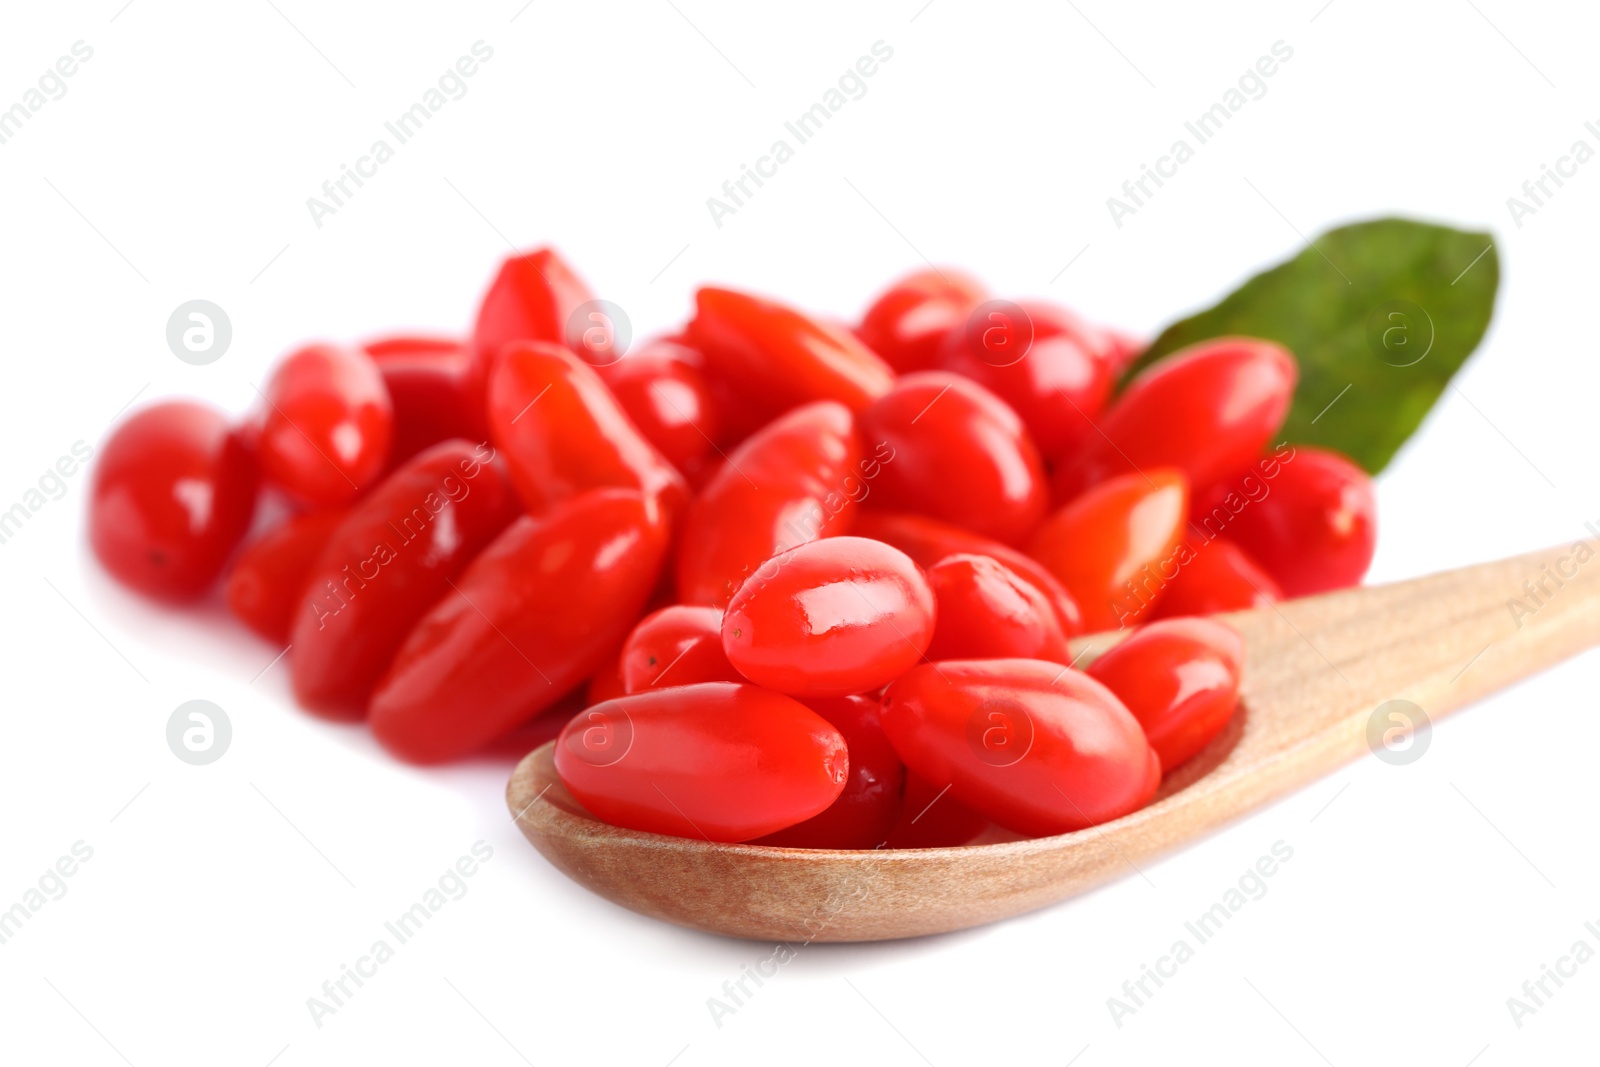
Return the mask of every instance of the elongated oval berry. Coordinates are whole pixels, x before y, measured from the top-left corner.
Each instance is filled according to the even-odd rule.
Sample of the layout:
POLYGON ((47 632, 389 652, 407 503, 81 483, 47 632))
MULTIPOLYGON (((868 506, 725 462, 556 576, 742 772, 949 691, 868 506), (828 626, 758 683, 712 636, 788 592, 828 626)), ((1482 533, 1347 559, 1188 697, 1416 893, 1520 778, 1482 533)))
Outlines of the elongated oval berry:
POLYGON ((934 368, 947 335, 964 327, 971 309, 984 299, 985 290, 981 283, 952 268, 917 270, 895 282, 871 303, 855 333, 897 372, 902 374, 934 368))
POLYGON ((1179 468, 1199 498, 1214 485, 1247 468, 1277 432, 1289 410, 1298 373, 1293 355, 1276 343, 1248 338, 1226 338, 1198 343, 1153 363, 1137 376, 1099 419, 1099 432, 1090 436, 1058 467, 1053 481, 1057 502, 1067 503, 1089 488, 1116 476, 1163 466, 1179 468))
POLYGON ((657 585, 669 535, 659 508, 633 490, 597 490, 572 499, 544 516, 516 519, 455 581, 455 586, 414 627, 374 692, 368 716, 375 736, 388 750, 411 762, 434 763, 465 756, 549 707, 606 664, 657 585))
POLYGON ((1164 588, 1185 562, 1180 550, 1188 504, 1187 486, 1181 472, 1168 468, 1159 468, 1116 478, 1090 490, 1052 515, 1037 532, 1028 551, 1060 581, 1081 608, 1086 631, 1110 630, 1136 621, 1157 601, 1164 588))
POLYGON ((1239 547, 1223 538, 1206 542, 1192 537, 1189 542, 1189 558, 1183 562, 1160 595, 1150 617, 1154 619, 1188 616, 1200 616, 1270 605, 1282 599, 1283 595, 1277 583, 1239 547))
POLYGON ((637 431, 686 477, 705 464, 721 431, 707 385, 701 372, 687 360, 662 353, 669 343, 660 342, 615 363, 597 369, 637 431))
POLYGON ((1096 434, 1095 421, 1111 393, 1113 367, 1095 330, 1064 309, 1036 302, 1026 302, 992 314, 1000 318, 1017 313, 1027 318, 1027 324, 1014 324, 1018 332, 1026 334, 1026 350, 1019 354, 990 346, 996 329, 977 329, 981 322, 950 332, 938 357, 942 367, 978 382, 1012 407, 1027 428, 1039 451, 1050 460, 1059 459, 1096 434))
POLYGON ((582 493, 601 488, 635 489, 659 501, 670 517, 679 513, 687 500, 687 488, 680 474, 641 436, 597 373, 572 353, 555 345, 518 342, 507 346, 498 356, 490 381, 488 414, 492 437, 504 457, 514 485, 530 514, 539 514, 582 493))
POLYGON ((774 421, 734 450, 690 506, 680 533, 676 565, 677 594, 681 602, 724 606, 747 576, 777 553, 806 542, 848 532, 861 497, 870 491, 863 469, 877 470, 863 459, 850 412, 839 403, 825 402, 802 407, 774 421))
POLYGON ((680 686, 715 681, 744 681, 743 677, 730 664, 723 650, 721 636, 722 612, 716 608, 687 605, 670 605, 653 612, 640 621, 624 643, 621 660, 623 686, 626 693, 636 693, 652 688, 680 686))
POLYGON ((1288 596, 1305 596, 1359 584, 1374 556, 1376 535, 1375 498, 1371 477, 1347 458, 1330 450, 1299 446, 1283 461, 1277 478, 1269 482, 1270 493, 1258 501, 1249 502, 1222 534, 1248 552, 1279 584, 1288 596))
POLYGON ((475 402, 468 389, 472 358, 468 346, 459 340, 416 336, 393 336, 369 342, 363 347, 380 371, 394 410, 394 433, 389 465, 395 467, 431 446, 457 437, 478 442, 488 440, 480 403, 475 402))
POLYGON ((274 644, 287 644, 297 610, 303 605, 305 587, 330 535, 345 518, 343 510, 298 514, 245 547, 231 567, 226 581, 225 594, 230 611, 253 631, 274 644))
POLYGON ((1057 579, 1039 562, 1015 549, 956 526, 923 516, 906 513, 864 510, 853 523, 852 533, 888 543, 906 553, 925 571, 950 555, 961 554, 990 556, 1037 589, 1053 607, 1062 632, 1069 638, 1083 632, 1082 615, 1076 603, 1057 579))
POLYGON ((587 709, 569 723, 555 744, 555 766, 563 784, 589 812, 612 825, 661 834, 723 842, 746 841, 799 823, 829 808, 849 780, 849 760, 845 740, 834 726, 794 699, 753 686, 730 683, 707 683, 628 695, 587 709))
MULTIPOLYGON (((681 334, 654 338, 624 360, 598 368, 610 384, 614 378, 626 379, 626 364, 635 358, 648 363, 661 359, 669 360, 693 371, 704 390, 708 417, 701 425, 710 430, 715 448, 726 452, 772 421, 772 412, 759 403, 752 403, 741 394, 732 381, 712 372, 702 351, 691 344, 686 336, 681 334)), ((698 471, 679 468, 693 482, 698 471)), ((634 414, 619 392, 619 401, 634 414)), ((670 458, 670 449, 658 444, 670 458)))
POLYGON ((945 372, 923 372, 906 376, 859 417, 859 433, 868 450, 885 443, 890 451, 869 498, 869 507, 914 512, 964 526, 982 535, 1009 544, 1021 544, 1038 525, 1048 509, 1048 494, 1041 459, 1017 414, 980 384, 945 372))
POLYGON ((297 700, 313 712, 334 719, 359 719, 365 714, 368 697, 413 627, 452 587, 453 580, 519 514, 517 502, 489 447, 456 440, 433 446, 401 467, 352 509, 330 537, 306 580, 291 634, 290 674, 297 700))
POLYGON ((882 719, 886 734, 909 768, 928 781, 949 783, 956 798, 1006 828, 1032 836, 1046 836, 1078 830, 1129 814, 1149 801, 1160 782, 1160 763, 1134 717, 1108 689, 1087 675, 1054 662, 1018 659, 947 661, 915 667, 890 686, 884 696, 882 719))
POLYGON ((94 471, 89 506, 90 544, 104 568, 125 585, 150 597, 179 601, 197 597, 209 587, 248 528, 255 504, 257 481, 255 456, 221 411, 189 401, 165 401, 138 412, 119 425, 103 447, 94 471))
POLYGON ((722 623, 723 648, 733 666, 754 683, 803 698, 838 696, 879 689, 921 660, 935 629, 936 609, 934 595, 922 573, 904 553, 880 542, 846 536, 814 541, 773 557, 748 578, 729 604, 722 623))
POLYGON ((259 448, 262 473, 267 480, 309 508, 343 507, 359 497, 381 478, 389 462, 393 429, 393 407, 381 373, 371 357, 357 349, 318 344, 297 350, 281 362, 263 392, 265 402, 259 448))
POLYGON ((1218 621, 1197 618, 1171 618, 1147 625, 1091 663, 1086 672, 1116 694, 1138 720, 1167 773, 1192 758, 1223 730, 1234 713, 1245 656, 1244 642, 1238 632, 1218 621))
MULTIPOLYGON (((471 339, 471 364, 468 374, 468 394, 477 411, 485 410, 487 386, 494 362, 506 344, 522 341, 568 345, 567 326, 574 313, 593 297, 587 285, 553 248, 541 248, 529 253, 511 256, 504 260, 480 303, 471 339)), ((605 355, 594 362, 606 362, 612 357, 605 355)))
POLYGON ((883 733, 880 718, 880 701, 874 696, 855 695, 828 699, 812 699, 806 705, 839 730, 848 747, 849 776, 841 793, 827 809, 805 821, 756 840, 755 844, 795 848, 830 849, 873 849, 884 845, 901 809, 906 768, 883 733))
POLYGON ((853 411, 860 411, 890 388, 895 374, 881 358, 848 331, 817 320, 785 305, 736 291, 707 287, 696 293, 696 313, 688 328, 688 338, 704 355, 709 373, 730 383, 752 405, 776 414, 802 404, 825 400, 837 401, 853 411))
POLYGON ((1055 610, 1041 592, 992 556, 957 554, 946 557, 926 572, 937 601, 937 624, 926 654, 929 660, 1003 658, 1043 659, 1067 663, 1072 658, 1055 610))

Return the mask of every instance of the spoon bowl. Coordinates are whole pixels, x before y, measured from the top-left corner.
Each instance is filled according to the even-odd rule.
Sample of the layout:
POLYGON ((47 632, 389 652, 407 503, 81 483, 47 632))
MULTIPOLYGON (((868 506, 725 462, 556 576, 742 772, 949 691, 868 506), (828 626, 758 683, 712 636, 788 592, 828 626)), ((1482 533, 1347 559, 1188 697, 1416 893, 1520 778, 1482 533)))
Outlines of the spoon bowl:
MULTIPOLYGON (((992 844, 913 850, 810 850, 709 842, 618 828, 594 820, 559 782, 550 742, 523 758, 507 786, 508 805, 526 838, 557 867, 593 891, 632 910, 677 924, 736 937, 783 942, 884 940, 964 929, 1036 909, 1139 871, 1140 866, 1369 752, 1404 752, 1431 721, 1600 642, 1600 567, 1583 569, 1597 546, 1586 542, 1542 552, 1384 586, 1352 589, 1221 616, 1241 632, 1248 647, 1239 707, 1228 727, 1203 752, 1168 776, 1153 803, 1120 819, 1065 835, 992 844), (1530 598, 1523 587, 1527 580, 1546 590, 1530 598)), ((1073 645, 1080 667, 1121 640, 1123 632, 1084 637, 1073 645)))

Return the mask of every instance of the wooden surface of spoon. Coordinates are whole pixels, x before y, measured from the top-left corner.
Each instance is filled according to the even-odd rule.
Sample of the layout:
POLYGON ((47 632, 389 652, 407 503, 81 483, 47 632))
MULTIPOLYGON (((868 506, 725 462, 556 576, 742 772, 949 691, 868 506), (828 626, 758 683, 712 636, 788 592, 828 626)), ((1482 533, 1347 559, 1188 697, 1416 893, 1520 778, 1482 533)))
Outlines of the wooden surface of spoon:
MULTIPOLYGON (((635 911, 681 925, 738 937, 776 941, 858 941, 900 938, 963 929, 1035 909, 1133 873, 1141 862, 1180 846, 1369 752, 1399 720, 1374 711, 1390 700, 1409 701, 1432 720, 1600 642, 1600 564, 1593 543, 1581 543, 1385 586, 1352 589, 1225 616, 1243 635, 1249 648, 1239 708, 1228 728, 1201 754, 1168 777, 1154 803, 1121 819, 1067 835, 1005 843, 919 850, 836 851, 784 849, 670 837, 612 827, 592 819, 562 786, 554 770, 552 742, 525 757, 507 785, 507 802, 525 836, 557 867, 590 889, 635 911)), ((1086 663, 1121 635, 1082 638, 1075 649, 1086 663)))

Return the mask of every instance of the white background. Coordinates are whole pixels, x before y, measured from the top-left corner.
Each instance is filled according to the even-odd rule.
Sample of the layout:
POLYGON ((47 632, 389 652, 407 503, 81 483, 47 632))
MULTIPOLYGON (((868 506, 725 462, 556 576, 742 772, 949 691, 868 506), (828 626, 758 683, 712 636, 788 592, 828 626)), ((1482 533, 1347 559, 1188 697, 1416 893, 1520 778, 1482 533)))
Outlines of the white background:
MULTIPOLYGON (((193 393, 243 412, 275 358, 299 341, 409 327, 458 332, 507 247, 555 242, 643 334, 681 321, 697 282, 723 280, 852 318, 884 281, 929 259, 974 270, 1003 295, 1048 297, 1142 333, 1209 301, 1335 222, 1399 212, 1497 232, 1505 269, 1500 304, 1486 344, 1379 484, 1382 535, 1373 579, 1395 579, 1575 539, 1600 511, 1593 489, 1598 161, 1517 228, 1505 201, 1600 119, 1593 10, 1499 0, 1120 5, 931 3, 766 5, 656 0, 623 7, 519 0, 441 5, 96 0, 76 5, 8 5, 0 20, 0 108, 13 103, 78 39, 95 54, 0 153, 0 301, 6 329, 0 411, 0 509, 16 502, 78 439, 94 445, 129 401, 193 393), (1294 57, 1146 208, 1114 227, 1104 202, 1281 39, 1294 57), (481 38, 495 54, 427 127, 319 229, 304 204, 481 38), (881 39, 894 55, 829 125, 719 229, 704 204, 881 39), (179 363, 163 340, 171 309, 200 296, 227 309, 233 348, 206 368, 179 363)), ((94 855, 0 952, 0 1060, 10 1063, 295 1065, 343 1063, 893 1064, 1222 1062, 1507 1064, 1591 1059, 1600 962, 1588 964, 1518 1029, 1505 1002, 1600 919, 1600 869, 1591 842, 1600 657, 1584 656, 1441 724, 1424 759, 1400 769, 1369 758, 1099 893, 987 929, 899 944, 809 947, 718 1028, 705 1001, 772 948, 687 932, 620 910, 567 881, 519 838, 501 801, 507 763, 421 771, 388 760, 359 729, 324 725, 292 707, 282 664, 214 607, 178 614, 142 604, 99 574, 84 548, 85 472, 0 549, 6 731, 0 750, 0 909, 15 903, 78 840, 94 855), (319 1028, 305 1005, 480 838, 494 856, 432 923, 319 1028), (1105 1004, 1280 839, 1294 859, 1139 1012, 1115 1026, 1105 1004), (166 718, 191 698, 214 700, 232 717, 233 745, 218 764, 191 768, 167 751, 166 718)))

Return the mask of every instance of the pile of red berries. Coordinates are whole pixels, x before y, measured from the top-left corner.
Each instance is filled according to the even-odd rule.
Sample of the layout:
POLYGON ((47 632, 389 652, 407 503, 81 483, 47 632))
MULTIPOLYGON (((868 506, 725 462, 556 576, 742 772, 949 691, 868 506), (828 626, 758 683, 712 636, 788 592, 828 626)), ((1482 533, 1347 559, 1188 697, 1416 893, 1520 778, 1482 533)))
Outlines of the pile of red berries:
POLYGON ((1373 496, 1368 476, 1341 455, 1277 441, 1297 379, 1293 356, 1273 343, 1239 337, 1206 342, 1154 362, 1114 392, 1138 346, 1050 304, 1000 302, 955 272, 918 271, 879 296, 854 330, 745 293, 705 287, 685 328, 624 355, 606 308, 555 253, 544 249, 503 263, 466 341, 395 337, 358 347, 314 344, 284 358, 243 424, 193 401, 156 403, 126 419, 103 449, 94 477, 89 537, 100 562, 128 587, 169 602, 199 598, 224 574, 229 609, 263 638, 286 645, 295 696, 315 715, 368 722, 381 744, 410 762, 442 762, 493 747, 526 751, 554 737, 561 780, 597 818, 667 834, 802 847, 919 847, 1076 830, 1132 812, 1154 796, 1162 775, 1207 747, 1233 716, 1244 649, 1235 631, 1202 616, 1358 583, 1373 554, 1373 496), (1083 671, 1070 668, 1072 636, 1126 626, 1134 635, 1083 671), (287 518, 244 543, 263 493, 287 503, 287 518))

